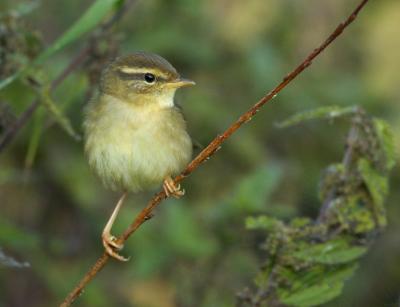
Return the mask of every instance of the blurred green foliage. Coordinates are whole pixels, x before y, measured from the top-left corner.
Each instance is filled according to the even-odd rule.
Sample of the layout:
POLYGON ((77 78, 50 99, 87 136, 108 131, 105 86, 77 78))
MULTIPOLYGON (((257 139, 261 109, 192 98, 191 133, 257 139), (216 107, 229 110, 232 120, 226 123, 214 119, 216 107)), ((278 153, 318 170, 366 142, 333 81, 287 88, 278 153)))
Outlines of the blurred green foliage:
MULTIPOLYGON (((383 119, 372 121, 379 140, 389 133, 386 122, 397 131, 400 127, 398 61, 399 2, 395 0, 370 1, 354 25, 303 74, 224 145, 216 155, 183 183, 188 195, 180 201, 169 200, 158 209, 154 218, 143 226, 127 243, 123 252, 133 257, 128 264, 113 263, 105 268, 77 301, 76 306, 136 306, 143 307, 200 306, 232 306, 236 303, 235 293, 251 283, 268 251, 258 249, 261 242, 265 242, 265 231, 276 233, 289 229, 315 229, 309 222, 319 216, 320 198, 325 199, 343 168, 337 163, 325 171, 319 193, 316 188, 324 166, 341 157, 348 121, 341 117, 330 119, 329 125, 318 122, 277 130, 274 124, 291 115, 305 110, 332 105, 351 111, 354 104, 362 106, 368 113, 383 119), (263 226, 264 230, 248 231, 244 226, 245 217, 261 215, 265 217, 247 221, 250 227, 263 226)), ((102 66, 114 54, 142 50, 156 52, 170 60, 182 74, 196 81, 197 87, 178 94, 177 100, 183 107, 191 133, 201 144, 206 144, 270 89, 310 51, 321 42, 352 9, 358 1, 303 1, 175 0, 167 1, 137 1, 113 30, 103 34, 84 65, 72 73, 51 95, 58 110, 75 128, 81 125, 83 107, 93 92, 102 66)), ((2 254, 20 263, 29 263, 31 267, 18 269, 0 266, 0 306, 54 306, 65 296, 102 251, 100 233, 118 195, 105 190, 89 170, 83 155, 81 143, 75 141, 58 125, 53 125, 56 118, 42 106, 16 138, 0 155, 0 246, 2 254)), ((387 222, 383 213, 383 197, 388 185, 382 167, 390 168, 398 158, 395 153, 400 141, 397 132, 393 142, 382 143, 384 153, 380 156, 369 156, 357 164, 358 173, 375 205, 375 211, 361 211, 357 198, 350 198, 335 216, 348 233, 365 234, 376 227, 376 216, 380 225, 389 225, 359 262, 355 260, 365 251, 363 243, 345 240, 324 240, 312 248, 333 251, 312 256, 308 236, 301 230, 299 242, 306 245, 290 257, 306 258, 302 276, 290 269, 282 270, 282 277, 294 281, 292 291, 284 289, 278 293, 286 303, 302 302, 319 304, 343 291, 342 295, 325 306, 394 306, 399 300, 400 214, 399 170, 396 166, 391 182, 393 188, 386 200, 387 222), (378 166, 367 161, 383 161, 382 155, 391 159, 378 166), (303 284, 316 282, 315 287, 302 288, 303 284), (325 283, 316 284, 323 272, 325 283)), ((42 64, 29 71, 30 76, 41 81, 39 71, 48 79, 40 85, 48 85, 80 50, 87 46, 91 29, 107 18, 122 1, 21 1, 2 0, 0 4, 0 82, 30 64, 47 47, 64 41, 42 64)), ((0 91, 0 134, 38 97, 38 91, 20 78, 0 91)), ((131 195, 115 227, 116 234, 127 226, 152 194, 131 195)))
MULTIPOLYGON (((387 125, 381 120, 369 118, 362 109, 354 107, 352 113, 352 125, 346 141, 347 146, 342 163, 331 165, 320 185, 320 192, 322 204, 319 216, 316 221, 297 217, 285 224, 275 218, 263 215, 255 218, 250 217, 245 221, 249 229, 262 229, 267 231, 267 239, 262 247, 266 252, 266 259, 261 271, 256 278, 257 291, 251 292, 248 288, 239 295, 240 306, 318 306, 331 300, 341 294, 345 282, 351 277, 358 266, 358 262, 372 244, 377 234, 381 232, 386 225, 386 212, 383 204, 388 192, 388 175, 393 166, 394 152, 386 149, 392 148, 394 138, 387 125)), ((292 124, 315 118, 336 118, 338 114, 345 115, 349 113, 349 108, 333 108, 323 107, 312 111, 302 112, 286 122, 292 124)))

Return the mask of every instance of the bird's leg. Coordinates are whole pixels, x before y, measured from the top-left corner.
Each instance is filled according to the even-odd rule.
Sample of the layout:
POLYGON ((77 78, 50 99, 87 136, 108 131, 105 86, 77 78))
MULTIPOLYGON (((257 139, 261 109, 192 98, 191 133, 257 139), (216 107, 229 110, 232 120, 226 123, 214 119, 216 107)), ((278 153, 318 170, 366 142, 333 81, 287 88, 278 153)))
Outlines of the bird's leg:
POLYGON ((172 196, 176 198, 179 198, 185 194, 185 190, 181 189, 183 190, 180 189, 180 184, 176 185, 173 179, 169 176, 167 177, 166 177, 163 183, 163 187, 164 191, 167 196, 167 197, 172 196))
POLYGON ((107 254, 116 259, 122 261, 128 261, 129 259, 124 257, 115 252, 120 250, 124 247, 123 246, 122 244, 117 242, 116 238, 112 235, 111 234, 111 229, 117 216, 120 209, 128 193, 124 191, 124 193, 119 200, 107 223, 104 228, 102 235, 102 239, 103 245, 107 254))

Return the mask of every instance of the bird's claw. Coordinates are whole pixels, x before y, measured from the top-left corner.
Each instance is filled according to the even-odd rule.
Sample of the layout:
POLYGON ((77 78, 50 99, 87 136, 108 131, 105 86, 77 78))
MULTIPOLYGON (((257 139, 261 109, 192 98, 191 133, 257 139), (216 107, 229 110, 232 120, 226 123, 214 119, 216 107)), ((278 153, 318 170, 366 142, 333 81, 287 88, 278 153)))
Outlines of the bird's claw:
POLYGON ((122 250, 123 246, 123 244, 119 243, 115 237, 110 234, 104 233, 103 232, 102 239, 103 245, 107 254, 112 257, 120 261, 125 262, 129 260, 129 258, 126 258, 118 253, 117 251, 118 251, 122 250))
POLYGON ((172 178, 171 177, 167 177, 164 181, 163 184, 163 188, 165 193, 167 197, 172 196, 178 199, 178 198, 182 197, 185 193, 185 191, 183 188, 181 191, 181 187, 180 184, 176 184, 172 178))

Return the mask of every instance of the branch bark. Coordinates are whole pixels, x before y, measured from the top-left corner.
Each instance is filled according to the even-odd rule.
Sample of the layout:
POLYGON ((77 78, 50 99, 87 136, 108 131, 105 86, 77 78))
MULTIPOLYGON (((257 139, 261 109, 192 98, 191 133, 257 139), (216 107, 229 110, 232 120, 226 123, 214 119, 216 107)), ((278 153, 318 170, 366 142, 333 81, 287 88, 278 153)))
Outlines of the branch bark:
MULTIPOLYGON (((313 60, 323 51, 355 20, 359 13, 369 0, 363 0, 345 21, 339 24, 336 28, 324 42, 310 53, 303 62, 292 71, 284 77, 282 81, 271 91, 259 100, 256 104, 243 114, 228 128, 221 134, 216 136, 211 142, 198 156, 194 158, 183 172, 178 176, 174 180, 176 184, 180 183, 203 163, 219 150, 223 142, 239 129, 242 125, 250 121, 251 119, 260 109, 263 106, 272 99, 280 92, 294 79, 309 66, 311 65, 313 60)), ((134 220, 118 239, 117 241, 122 244, 147 220, 152 216, 152 212, 163 200, 167 198, 163 190, 155 195, 148 203, 146 207, 138 214, 134 220)), ((105 252, 89 270, 78 284, 68 295, 60 306, 65 307, 70 306, 82 292, 85 287, 107 263, 110 257, 105 252)))

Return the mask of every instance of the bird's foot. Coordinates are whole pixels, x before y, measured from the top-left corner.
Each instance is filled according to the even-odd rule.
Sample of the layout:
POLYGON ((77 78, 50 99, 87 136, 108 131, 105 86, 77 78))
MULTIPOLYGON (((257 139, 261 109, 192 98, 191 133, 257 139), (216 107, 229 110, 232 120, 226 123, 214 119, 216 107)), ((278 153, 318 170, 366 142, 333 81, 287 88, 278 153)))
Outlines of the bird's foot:
POLYGON ((129 258, 126 258, 119 254, 118 251, 122 250, 123 246, 123 244, 117 242, 117 240, 114 236, 109 233, 103 232, 102 237, 102 239, 103 245, 107 254, 112 257, 120 261, 125 262, 129 260, 129 258))
POLYGON ((180 184, 177 185, 171 177, 167 177, 164 181, 163 183, 163 187, 164 191, 167 196, 167 197, 172 196, 178 199, 179 198, 185 194, 185 190, 183 189, 181 190, 180 184))

